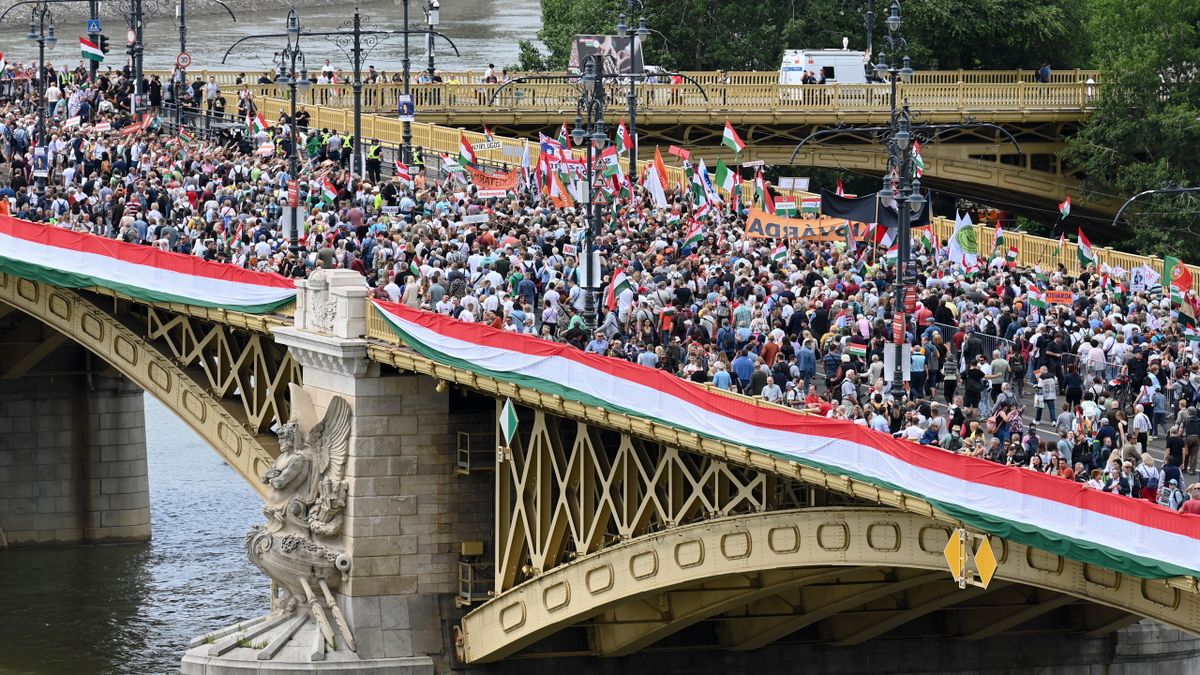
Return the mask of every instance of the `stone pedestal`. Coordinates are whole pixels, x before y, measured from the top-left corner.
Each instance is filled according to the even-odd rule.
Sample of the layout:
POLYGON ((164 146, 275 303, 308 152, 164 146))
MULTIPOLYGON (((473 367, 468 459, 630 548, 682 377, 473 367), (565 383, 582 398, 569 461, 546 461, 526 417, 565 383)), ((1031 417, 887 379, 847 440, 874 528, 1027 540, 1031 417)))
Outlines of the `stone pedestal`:
MULTIPOLYGON (((445 673, 450 648, 447 626, 454 611, 453 595, 457 589, 457 554, 461 540, 485 540, 491 527, 491 476, 454 477, 455 430, 477 425, 490 429, 491 417, 451 410, 450 393, 438 391, 435 379, 383 368, 368 358, 366 339, 367 290, 357 273, 333 271, 308 282, 301 290, 296 327, 275 330, 276 341, 287 346, 302 368, 304 389, 321 416, 336 395, 346 400, 353 412, 345 477, 348 487, 341 547, 353 562, 335 597, 356 640, 356 653, 339 651, 324 662, 303 662, 316 671, 357 663, 362 672, 445 673)), ((213 668, 218 662, 199 654, 212 646, 199 644, 184 659, 184 673, 225 672, 200 669, 201 661, 213 668)), ((281 664, 282 654, 254 665, 265 672, 281 664)), ((242 654, 254 658, 252 649, 233 649, 225 659, 242 654)), ((275 629, 254 640, 269 640, 275 629)), ((305 641, 297 636, 289 644, 305 641)))
POLYGON ((151 533, 142 390, 120 376, 31 375, 21 379, 0 381, 0 539, 10 546, 129 542, 148 541, 151 533))

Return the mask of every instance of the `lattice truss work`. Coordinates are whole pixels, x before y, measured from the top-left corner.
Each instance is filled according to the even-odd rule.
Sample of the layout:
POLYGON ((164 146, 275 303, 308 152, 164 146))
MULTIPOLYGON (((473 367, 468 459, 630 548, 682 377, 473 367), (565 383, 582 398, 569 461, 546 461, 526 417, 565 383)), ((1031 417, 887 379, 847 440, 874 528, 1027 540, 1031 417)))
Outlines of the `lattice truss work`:
POLYGON ((683 450, 536 411, 522 409, 521 422, 509 448, 499 448, 496 475, 496 593, 500 593, 572 559, 645 534, 712 518, 802 506, 811 501, 812 492, 798 483, 683 450))
POLYGON ((240 404, 240 415, 235 407, 231 412, 244 421, 247 430, 256 435, 265 434, 290 415, 287 393, 289 382, 300 382, 300 368, 286 348, 276 344, 270 335, 168 311, 152 306, 133 306, 130 311, 144 312, 145 338, 170 357, 199 383, 215 398, 225 401, 228 407, 234 401, 240 404))

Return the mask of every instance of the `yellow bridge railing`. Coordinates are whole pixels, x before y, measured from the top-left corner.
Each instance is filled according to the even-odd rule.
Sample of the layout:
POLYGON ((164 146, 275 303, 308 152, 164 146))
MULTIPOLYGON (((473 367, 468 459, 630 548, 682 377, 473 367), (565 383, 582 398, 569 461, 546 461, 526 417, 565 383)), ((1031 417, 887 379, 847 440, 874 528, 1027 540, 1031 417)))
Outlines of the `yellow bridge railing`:
MULTIPOLYGON (((639 111, 644 115, 705 112, 742 115, 758 113, 794 113, 798 115, 850 113, 884 115, 890 111, 890 85, 783 85, 775 84, 745 85, 710 84, 703 93, 692 85, 657 84, 636 86, 639 111)), ((965 113, 1044 112, 1082 115, 1091 109, 1100 91, 1095 83, 923 84, 902 84, 897 94, 913 108, 928 113, 965 113)), ((565 82, 498 85, 472 84, 418 84, 409 89, 418 114, 471 115, 536 113, 573 119, 579 95, 578 85, 565 82)), ((348 85, 314 85, 298 93, 298 100, 304 104, 347 108, 353 106, 353 88, 348 85)), ((363 86, 362 103, 365 110, 395 111, 404 85, 389 83, 363 86)), ((628 86, 609 87, 607 110, 618 115, 628 112, 628 86)), ((274 85, 247 85, 257 97, 289 98, 288 88, 274 85)))
MULTIPOLYGON (((1010 84, 1036 82, 1036 72, 1031 70, 959 70, 918 71, 914 73, 912 84, 1010 84)), ((729 84, 734 85, 770 85, 779 83, 779 71, 688 71, 682 73, 705 85, 729 84)), ((273 77, 273 71, 217 69, 193 69, 188 72, 189 79, 201 78, 206 83, 211 76, 220 86, 234 86, 240 75, 245 82, 253 84, 261 76, 273 77)), ((1076 70, 1052 71, 1050 84, 1101 82, 1100 70, 1076 70)), ((445 83, 463 84, 482 83, 483 71, 437 70, 445 83)), ((511 78, 541 74, 565 76, 566 72, 538 73, 514 72, 507 75, 511 78)), ((157 75, 164 80, 170 76, 170 71, 148 70, 147 75, 157 75)), ((382 72, 381 81, 390 82, 398 71, 382 72)), ((415 83, 422 69, 413 69, 410 80, 415 83)), ((343 80, 349 80, 350 72, 344 69, 341 76, 343 80)))
MULTIPOLYGON (((1078 244, 1068 241, 1061 247, 1058 239, 1042 237, 1022 232, 1005 231, 1003 235, 1003 247, 1016 246, 1018 250, 1017 265, 1030 268, 1037 266, 1048 273, 1057 270, 1059 265, 1063 265, 1069 274, 1078 275, 1082 270, 1078 257, 1078 244)), ((1122 268, 1128 272, 1145 264, 1159 274, 1163 274, 1163 259, 1115 250, 1108 247, 1093 246, 1097 269, 1102 265, 1122 268)), ((986 264, 985 256, 990 257, 990 248, 994 235, 994 225, 975 224, 975 236, 981 251, 981 261, 986 264)), ((954 222, 950 219, 938 217, 933 220, 933 229, 940 240, 948 240, 954 230, 954 222)), ((1192 272, 1193 292, 1200 294, 1200 267, 1187 265, 1192 272)), ((1165 280, 1160 279, 1160 283, 1165 284, 1165 280)))

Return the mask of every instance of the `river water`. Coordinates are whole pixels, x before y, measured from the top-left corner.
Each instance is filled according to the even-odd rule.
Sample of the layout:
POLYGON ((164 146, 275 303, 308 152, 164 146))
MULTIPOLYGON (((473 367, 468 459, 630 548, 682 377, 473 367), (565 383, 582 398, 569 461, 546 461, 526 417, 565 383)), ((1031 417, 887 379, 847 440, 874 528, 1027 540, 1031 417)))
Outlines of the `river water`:
MULTIPOLYGON (((438 30, 453 40, 461 55, 456 57, 447 42, 439 40, 435 48, 435 67, 447 70, 482 69, 492 62, 499 68, 516 63, 518 39, 534 39, 541 23, 540 0, 442 0, 438 30)), ((245 43, 231 54, 224 66, 220 65, 223 54, 236 40, 251 35, 284 32, 288 3, 263 2, 271 8, 253 12, 236 10, 237 22, 232 22, 227 14, 211 14, 214 3, 189 1, 187 47, 195 62, 191 69, 206 68, 244 69, 251 74, 270 68, 273 54, 287 45, 283 37, 245 43), (191 14, 199 8, 207 9, 204 15, 191 14)), ((180 48, 177 25, 173 16, 148 19, 144 31, 145 51, 144 64, 147 69, 170 69, 180 48)), ((0 49, 9 61, 30 62, 36 60, 36 44, 24 38, 28 24, 23 13, 21 19, 0 24, 0 49)), ((352 3, 335 4, 331 6, 299 8, 303 28, 314 31, 341 30, 351 15, 352 3)), ((359 2, 365 27, 383 31, 403 28, 403 10, 397 1, 373 1, 359 2)), ((349 44, 344 42, 347 54, 325 38, 305 38, 301 46, 311 70, 319 70, 326 58, 349 74, 349 44)), ((74 66, 80 59, 75 37, 85 29, 81 21, 71 20, 70 25, 59 22, 59 45, 47 54, 47 62, 74 66)), ((364 67, 372 65, 389 73, 402 69, 403 35, 379 43, 368 55, 364 67)), ((104 19, 102 28, 113 44, 105 64, 119 69, 125 62, 123 50, 126 29, 119 19, 104 19)), ((410 56, 414 73, 427 65, 424 35, 410 35, 410 56)), ((423 0, 411 0, 409 24, 424 27, 423 0)))

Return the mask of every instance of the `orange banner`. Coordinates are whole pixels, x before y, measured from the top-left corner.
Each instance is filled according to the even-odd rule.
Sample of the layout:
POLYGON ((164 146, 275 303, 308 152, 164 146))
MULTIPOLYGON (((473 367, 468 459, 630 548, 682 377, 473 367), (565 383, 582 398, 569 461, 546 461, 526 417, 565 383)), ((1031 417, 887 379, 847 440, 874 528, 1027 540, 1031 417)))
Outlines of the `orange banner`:
POLYGON ((489 190, 514 190, 518 185, 520 174, 515 170, 500 174, 490 174, 470 166, 465 167, 470 177, 472 183, 480 189, 489 190))
POLYGON ((799 219, 776 215, 752 208, 747 216, 745 228, 746 236, 754 238, 797 239, 813 241, 846 241, 848 233, 853 240, 861 239, 860 229, 866 229, 855 223, 849 223, 845 219, 833 218, 799 219))

